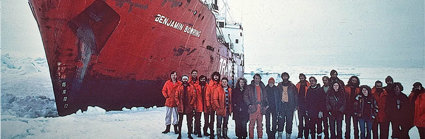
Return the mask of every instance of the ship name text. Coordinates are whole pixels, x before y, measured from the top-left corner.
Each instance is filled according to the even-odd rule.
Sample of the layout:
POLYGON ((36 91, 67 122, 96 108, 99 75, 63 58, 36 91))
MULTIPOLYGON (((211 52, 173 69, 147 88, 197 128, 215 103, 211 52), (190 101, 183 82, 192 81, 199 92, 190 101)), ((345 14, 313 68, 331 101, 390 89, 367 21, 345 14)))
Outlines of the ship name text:
POLYGON ((201 33, 202 32, 188 25, 184 25, 183 23, 178 22, 160 14, 156 14, 158 15, 155 18, 155 22, 165 25, 165 26, 173 28, 177 30, 183 31, 185 33, 198 37, 200 37, 201 33))

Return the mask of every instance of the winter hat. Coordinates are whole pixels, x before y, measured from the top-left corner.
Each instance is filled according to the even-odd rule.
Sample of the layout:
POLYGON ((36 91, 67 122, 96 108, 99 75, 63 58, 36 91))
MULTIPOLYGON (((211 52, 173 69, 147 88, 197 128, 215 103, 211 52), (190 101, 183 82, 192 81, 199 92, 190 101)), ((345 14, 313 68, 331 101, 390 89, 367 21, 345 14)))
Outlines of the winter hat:
POLYGON ((187 75, 183 75, 182 78, 182 80, 186 78, 188 81, 188 76, 187 75))
POLYGON ((272 77, 270 77, 270 80, 269 78, 268 83, 273 83, 274 84, 275 83, 275 79, 272 77))

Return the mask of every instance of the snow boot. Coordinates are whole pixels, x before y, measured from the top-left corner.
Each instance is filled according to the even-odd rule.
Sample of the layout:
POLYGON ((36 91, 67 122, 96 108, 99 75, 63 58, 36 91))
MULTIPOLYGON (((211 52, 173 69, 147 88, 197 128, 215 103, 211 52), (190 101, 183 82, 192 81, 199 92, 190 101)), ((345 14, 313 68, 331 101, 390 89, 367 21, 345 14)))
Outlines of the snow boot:
POLYGON ((276 137, 275 136, 276 132, 272 131, 271 131, 269 135, 268 133, 268 138, 275 139, 276 137))
POLYGON ((174 125, 174 130, 175 134, 179 134, 178 125, 174 125))
POLYGON ((299 131, 297 138, 303 138, 303 131, 301 131, 303 130, 299 131))
POLYGON ((216 128, 217 133, 217 137, 218 139, 222 139, 221 132, 222 132, 221 128, 216 128))
POLYGON ((209 136, 211 134, 207 133, 208 128, 203 127, 205 128, 203 128, 204 134, 204 136, 209 136))
POLYGON ((198 137, 202 137, 201 131, 199 131, 198 136, 198 137))
POLYGON ((193 138, 189 132, 188 137, 189 139, 193 139, 193 138))
POLYGON ((181 133, 177 133, 179 134, 177 138, 177 139, 181 139, 181 133))
POLYGON ((222 132, 223 136, 224 139, 229 139, 229 137, 227 135, 228 128, 223 128, 222 132))
POLYGON ((165 131, 161 132, 164 134, 166 134, 170 132, 170 125, 166 125, 166 127, 165 131))
POLYGON ((277 139, 282 139, 282 136, 283 132, 278 132, 278 136, 277 139))
POLYGON ((317 139, 322 139, 322 134, 324 133, 318 133, 317 135, 317 139))
POLYGON ((210 139, 214 139, 215 137, 213 128, 214 127, 210 128, 210 139))
POLYGON ((291 138, 291 134, 286 133, 286 139, 290 139, 291 138))

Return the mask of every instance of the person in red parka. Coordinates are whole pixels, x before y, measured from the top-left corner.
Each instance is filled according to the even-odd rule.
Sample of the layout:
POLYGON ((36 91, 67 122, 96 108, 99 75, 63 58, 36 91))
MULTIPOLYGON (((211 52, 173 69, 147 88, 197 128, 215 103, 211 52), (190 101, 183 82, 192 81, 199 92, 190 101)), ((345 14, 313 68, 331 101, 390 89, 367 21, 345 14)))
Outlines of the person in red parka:
MULTIPOLYGON (((214 137, 214 126, 215 112, 216 110, 213 104, 213 100, 214 94, 213 90, 218 87, 220 86, 220 76, 219 72, 213 72, 211 76, 211 78, 207 86, 206 91, 206 107, 205 111, 208 113, 207 116, 208 117, 203 118, 206 119, 205 122, 205 123, 210 130, 210 138, 213 139, 214 137), (209 117, 209 121, 208 119, 209 117)), ((204 130, 206 130, 205 127, 204 125, 204 130)))
POLYGON ((189 83, 194 87, 196 96, 197 96, 195 101, 194 123, 194 134, 198 136, 198 137, 202 137, 201 130, 201 115, 203 111, 201 86, 200 86, 197 75, 198 73, 198 71, 196 70, 192 70, 191 75, 191 76, 189 79, 189 83))
POLYGON ((372 129, 373 135, 373 139, 379 139, 377 138, 384 139, 388 139, 389 127, 389 119, 387 114, 386 114, 388 94, 383 87, 383 83, 379 80, 375 82, 375 86, 373 87, 371 92, 375 99, 377 103, 378 107, 378 111, 376 119, 373 122, 372 129), (378 125, 379 127, 379 136, 378 133, 378 125))
POLYGON ((416 82, 413 84, 413 88, 411 93, 409 96, 410 103, 413 104, 414 114, 413 112, 414 124, 418 129, 419 133, 421 139, 424 139, 425 137, 425 90, 421 83, 420 82, 416 82))
POLYGON ((213 105, 214 105, 216 109, 217 121, 217 135, 219 139, 223 138, 226 139, 230 139, 227 135, 228 129, 228 121, 229 117, 232 112, 232 100, 231 102, 232 96, 232 90, 229 86, 228 83, 228 79, 224 76, 221 81, 221 86, 217 87, 214 91, 214 101, 213 105))
POLYGON ((189 84, 188 80, 188 76, 184 75, 182 77, 182 84, 178 87, 176 97, 175 95, 175 100, 178 107, 179 119, 178 126, 180 127, 178 128, 179 134, 178 139, 181 139, 181 130, 183 118, 184 115, 186 115, 186 119, 188 131, 188 138, 192 139, 191 135, 193 130, 192 124, 193 110, 194 103, 195 105, 196 95, 193 86, 189 84))
POLYGON ((359 86, 360 82, 359 78, 356 76, 351 76, 347 84, 344 88, 346 101, 344 115, 345 113, 345 119, 344 117, 346 127, 345 136, 346 139, 350 139, 351 135, 350 136, 351 126, 351 119, 353 119, 354 135, 354 139, 358 139, 359 138, 359 134, 358 117, 354 115, 354 106, 355 98, 359 93, 360 95, 360 90, 359 86))
POLYGON ((210 114, 208 110, 206 105, 207 103, 206 99, 207 97, 206 93, 207 87, 207 77, 203 75, 202 74, 199 78, 199 86, 198 90, 201 92, 197 93, 197 101, 198 99, 197 107, 198 111, 200 108, 203 113, 204 117, 204 125, 203 130, 204 136, 210 136, 210 135, 207 131, 208 127, 209 129, 209 124, 208 122, 210 118, 210 114), (201 102, 198 101, 200 100, 201 102))
POLYGON ((170 132, 170 125, 173 124, 174 126, 174 131, 177 135, 178 133, 178 126, 177 128, 178 120, 177 109, 177 105, 175 101, 174 97, 176 93, 178 86, 180 86, 181 82, 177 80, 177 75, 176 71, 172 71, 170 75, 170 80, 166 81, 163 87, 162 92, 163 95, 166 100, 165 102, 166 114, 165 121, 166 127, 165 131, 161 132, 165 134, 170 132), (171 124, 171 117, 173 118, 173 122, 171 124))

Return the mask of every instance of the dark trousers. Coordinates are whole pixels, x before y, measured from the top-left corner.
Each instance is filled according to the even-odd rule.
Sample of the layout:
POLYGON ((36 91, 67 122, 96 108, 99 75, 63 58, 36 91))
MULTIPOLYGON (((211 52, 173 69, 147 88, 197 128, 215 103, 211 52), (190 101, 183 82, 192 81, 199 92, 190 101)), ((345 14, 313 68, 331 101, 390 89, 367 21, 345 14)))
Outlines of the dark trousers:
POLYGON ((286 123, 286 133, 291 134, 292 132, 292 128, 294 113, 294 111, 290 110, 284 110, 286 111, 282 111, 278 116, 278 127, 277 131, 279 132, 283 132, 284 126, 286 123))
POLYGON ((217 115, 217 128, 228 128, 227 124, 228 126, 228 123, 229 115, 223 116, 217 115))
POLYGON ((274 138, 275 132, 276 134, 277 126, 277 116, 276 112, 267 111, 265 115, 266 117, 266 132, 268 136, 268 138, 274 138))
POLYGON ((421 139, 425 139, 425 127, 417 127, 419 132, 420 138, 421 139))
POLYGON ((195 132, 193 133, 197 134, 200 134, 201 132, 201 113, 203 112, 195 112, 195 118, 194 122, 195 128, 194 126, 195 132))
POLYGON ((329 116, 330 115, 326 114, 327 115, 322 118, 321 119, 321 120, 323 124, 324 129, 323 130, 324 135, 324 139, 329 139, 329 116))
POLYGON ((342 139, 342 123, 343 115, 331 115, 329 118, 330 131, 331 139, 342 139))
POLYGON ((408 134, 409 129, 408 128, 406 125, 406 123, 400 122, 396 122, 393 121, 391 122, 392 126, 392 132, 393 130, 392 138, 408 139, 410 138, 408 134))
POLYGON ((372 128, 373 135, 373 139, 388 139, 389 133, 389 122, 377 122, 376 119, 373 123, 372 128), (379 127, 379 136, 378 133, 378 125, 379 127))
MULTIPOLYGON (((319 120, 318 115, 314 116, 310 116, 309 121, 308 128, 307 132, 310 132, 311 138, 314 139, 316 138, 316 133, 322 133, 322 118, 320 118, 319 120)), ((307 138, 308 138, 308 136, 304 137, 307 138)))
POLYGON ((214 135, 214 125, 215 115, 215 111, 211 111, 213 112, 204 112, 204 128, 203 126, 204 133, 207 132, 208 128, 210 131, 210 135, 214 135))
POLYGON ((193 129, 192 124, 192 116, 191 112, 190 114, 187 114, 179 113, 179 118, 178 116, 179 120, 178 123, 179 131, 178 129, 180 135, 181 133, 181 128, 182 130, 181 126, 182 128, 183 115, 186 115, 186 119, 188 131, 188 134, 192 134, 193 129))
POLYGON ((298 131, 298 136, 303 136, 303 132, 304 133, 304 137, 308 137, 308 118, 306 114, 306 111, 304 110, 300 110, 299 108, 298 113, 298 118, 299 122, 298 129, 299 133, 298 131))
POLYGON ((346 126, 345 137, 346 139, 350 139, 351 137, 350 133, 351 129, 351 119, 353 119, 354 135, 354 139, 359 139, 359 134, 358 119, 356 115, 355 117, 355 115, 351 113, 352 114, 345 114, 345 122, 346 126))
POLYGON ((235 119, 235 128, 236 136, 240 138, 245 137, 249 136, 248 135, 247 130, 247 126, 248 120, 242 120, 238 118, 239 119, 235 119))

